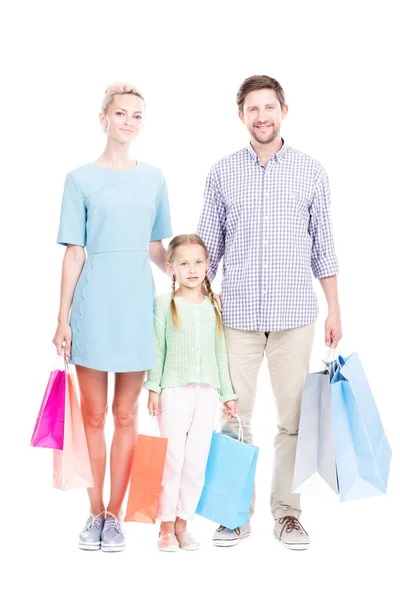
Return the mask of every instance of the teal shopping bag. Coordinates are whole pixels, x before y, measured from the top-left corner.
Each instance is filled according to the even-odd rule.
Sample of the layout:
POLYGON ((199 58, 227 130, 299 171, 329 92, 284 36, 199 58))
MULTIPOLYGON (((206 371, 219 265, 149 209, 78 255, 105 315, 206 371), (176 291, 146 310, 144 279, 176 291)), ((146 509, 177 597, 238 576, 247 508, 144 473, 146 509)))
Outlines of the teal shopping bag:
POLYGON ((212 440, 206 470, 204 487, 195 513, 231 529, 235 529, 248 521, 259 449, 257 446, 244 443, 231 437, 214 431, 212 436, 212 440))
POLYGON ((338 356, 339 368, 334 375, 331 382, 331 395, 332 421, 337 471, 341 501, 361 498, 386 493, 391 459, 391 449, 384 431, 377 407, 360 360, 358 354, 354 353, 344 360, 343 356, 338 356))

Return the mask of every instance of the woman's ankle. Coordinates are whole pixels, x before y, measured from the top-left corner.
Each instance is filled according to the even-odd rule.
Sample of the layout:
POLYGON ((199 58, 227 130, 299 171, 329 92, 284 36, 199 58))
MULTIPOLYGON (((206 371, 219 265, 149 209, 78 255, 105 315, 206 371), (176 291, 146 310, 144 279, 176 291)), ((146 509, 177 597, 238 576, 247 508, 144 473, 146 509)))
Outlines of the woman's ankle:
POLYGON ((103 514, 101 515, 105 516, 106 509, 103 507, 102 508, 97 506, 93 507, 91 505, 90 509, 90 513, 95 516, 98 515, 103 514))

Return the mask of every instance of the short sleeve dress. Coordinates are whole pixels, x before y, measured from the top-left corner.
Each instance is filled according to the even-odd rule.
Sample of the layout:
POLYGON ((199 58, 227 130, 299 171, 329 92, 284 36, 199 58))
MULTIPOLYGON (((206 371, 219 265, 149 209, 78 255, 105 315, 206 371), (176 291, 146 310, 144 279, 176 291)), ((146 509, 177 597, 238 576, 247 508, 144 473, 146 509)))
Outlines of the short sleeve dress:
POLYGON ((148 370, 154 367, 155 357, 153 327, 153 308, 155 289, 150 263, 149 242, 172 237, 167 189, 164 178, 160 170, 144 163, 138 162, 135 168, 125 172, 112 171, 90 163, 72 171, 66 176, 57 243, 65 245, 72 244, 86 247, 87 258, 75 289, 71 310, 70 321, 72 332, 72 363, 103 371, 128 372, 148 370))

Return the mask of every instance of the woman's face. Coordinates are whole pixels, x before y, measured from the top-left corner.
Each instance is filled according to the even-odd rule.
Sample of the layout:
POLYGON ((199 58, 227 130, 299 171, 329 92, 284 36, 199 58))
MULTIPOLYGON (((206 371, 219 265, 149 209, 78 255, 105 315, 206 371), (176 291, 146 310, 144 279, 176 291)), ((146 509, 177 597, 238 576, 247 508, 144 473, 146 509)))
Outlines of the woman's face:
POLYGON ((138 135, 143 126, 144 112, 144 103, 142 99, 132 94, 120 94, 115 96, 113 101, 109 107, 106 114, 100 114, 100 122, 109 137, 121 143, 128 143, 135 139, 138 135))

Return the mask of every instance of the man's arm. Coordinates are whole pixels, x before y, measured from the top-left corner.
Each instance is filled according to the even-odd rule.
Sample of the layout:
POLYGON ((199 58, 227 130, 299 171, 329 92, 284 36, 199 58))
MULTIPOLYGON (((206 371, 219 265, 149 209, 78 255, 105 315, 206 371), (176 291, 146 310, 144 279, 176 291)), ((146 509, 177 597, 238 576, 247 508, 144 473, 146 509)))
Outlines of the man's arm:
POLYGON ((208 276, 211 283, 216 275, 219 263, 224 253, 225 249, 226 218, 225 203, 215 180, 214 170, 211 170, 207 178, 204 193, 204 198, 202 210, 197 230, 198 235, 201 237, 207 248, 210 260, 208 276))
POLYGON ((337 276, 330 276, 332 277, 321 278, 320 282, 326 298, 328 306, 328 316, 325 323, 325 342, 327 346, 333 344, 335 348, 342 337, 342 330, 340 312, 337 283, 337 276))
POLYGON ((328 177, 322 169, 316 181, 314 196, 310 209, 310 222, 309 231, 313 242, 312 246, 311 265, 314 276, 320 280, 328 305, 328 316, 325 323, 325 342, 328 347, 332 344, 336 347, 342 335, 340 312, 337 283, 338 263, 335 252, 332 229, 330 210, 330 193, 328 177))

